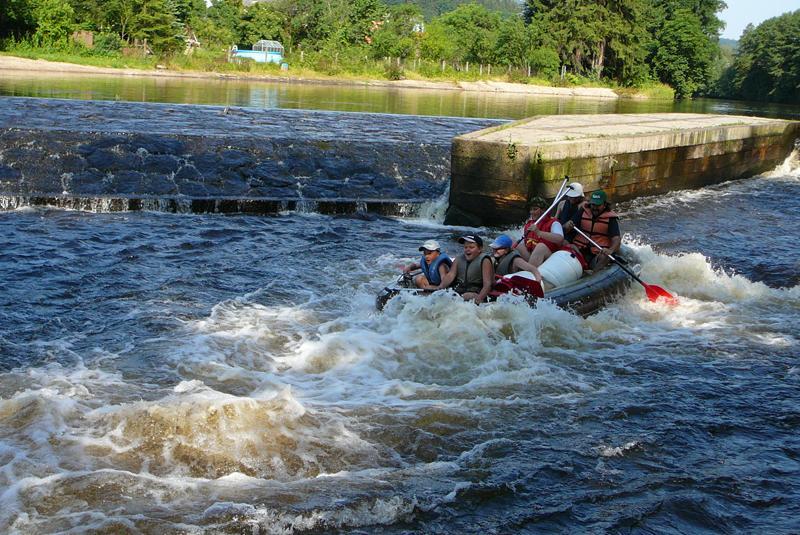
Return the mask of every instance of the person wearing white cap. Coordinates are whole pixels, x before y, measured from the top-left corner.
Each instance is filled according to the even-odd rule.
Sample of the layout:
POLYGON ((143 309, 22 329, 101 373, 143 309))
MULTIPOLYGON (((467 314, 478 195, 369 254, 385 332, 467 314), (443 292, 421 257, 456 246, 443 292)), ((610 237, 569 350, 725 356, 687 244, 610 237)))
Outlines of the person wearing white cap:
POLYGON ((457 240, 464 246, 463 253, 457 256, 451 269, 443 279, 440 288, 446 288, 455 283, 454 291, 462 296, 464 300, 473 300, 477 305, 486 300, 494 282, 494 266, 490 255, 482 252, 483 242, 482 238, 475 234, 465 234, 457 240))
POLYGON ((569 184, 565 199, 560 202, 556 209, 556 213, 555 217, 562 226, 568 241, 571 241, 575 234, 572 220, 577 212, 582 211, 582 206, 585 201, 584 191, 582 185, 576 182, 569 184))
POLYGON ((419 268, 422 272, 413 278, 416 288, 428 290, 435 290, 440 288, 440 284, 452 265, 452 261, 449 256, 441 251, 440 244, 435 240, 428 240, 418 249, 422 254, 419 261, 409 265, 404 268, 404 273, 408 273, 419 268))

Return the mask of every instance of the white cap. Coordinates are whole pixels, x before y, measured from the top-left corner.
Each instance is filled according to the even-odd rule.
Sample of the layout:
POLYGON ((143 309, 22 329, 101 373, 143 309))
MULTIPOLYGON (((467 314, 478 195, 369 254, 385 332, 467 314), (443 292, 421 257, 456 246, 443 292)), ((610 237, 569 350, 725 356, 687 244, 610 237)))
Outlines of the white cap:
POLYGON ((583 188, 581 184, 577 182, 572 182, 574 183, 569 184, 566 195, 568 197, 576 198, 584 195, 583 188))
POLYGON ((440 244, 435 240, 427 240, 419 249, 419 251, 430 250, 428 251, 433 251, 435 250, 440 251, 440 244))

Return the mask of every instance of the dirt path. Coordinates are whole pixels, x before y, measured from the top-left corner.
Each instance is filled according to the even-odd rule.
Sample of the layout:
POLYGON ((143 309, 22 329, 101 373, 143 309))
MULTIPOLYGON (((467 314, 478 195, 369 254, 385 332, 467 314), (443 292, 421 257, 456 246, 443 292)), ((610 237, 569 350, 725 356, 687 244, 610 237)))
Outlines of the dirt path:
POLYGON ((30 73, 62 73, 96 75, 165 77, 246 80, 291 83, 300 83, 386 87, 506 93, 571 97, 608 98, 619 98, 612 89, 579 87, 572 88, 552 87, 492 81, 464 82, 437 82, 421 80, 402 80, 398 81, 378 80, 354 80, 305 78, 288 75, 284 76, 255 75, 247 73, 225 74, 210 72, 186 72, 163 69, 150 70, 110 68, 42 60, 35 60, 11 56, 0 55, 0 71, 20 71, 30 73))

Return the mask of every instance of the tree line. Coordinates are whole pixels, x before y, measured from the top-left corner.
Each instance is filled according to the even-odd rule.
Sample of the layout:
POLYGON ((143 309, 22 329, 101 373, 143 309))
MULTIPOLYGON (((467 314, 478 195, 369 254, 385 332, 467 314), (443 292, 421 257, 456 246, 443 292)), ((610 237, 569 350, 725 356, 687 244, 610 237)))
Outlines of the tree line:
POLYGON ((715 96, 760 101, 792 103, 800 103, 800 9, 765 21, 758 26, 748 25, 741 36, 737 49, 732 55, 711 92, 715 96))
MULTIPOLYGON (((483 4, 450 0, 407 2, 372 0, 274 0, 246 5, 240 0, 189 0, 2 0, 8 7, 0 12, 0 38, 15 42, 23 39, 40 46, 55 46, 66 41, 74 29, 95 31, 97 49, 113 52, 126 43, 146 40, 154 52, 164 57, 182 52, 187 34, 195 35, 205 50, 222 51, 234 44, 245 49, 260 39, 280 40, 292 58, 300 57, 318 70, 334 73, 341 70, 357 72, 361 63, 383 61, 397 68, 410 64, 461 71, 504 73, 523 82, 532 76, 564 83, 590 81, 637 87, 658 81, 670 85, 678 98, 720 91, 721 57, 718 32, 724 27, 717 14, 726 7, 722 0, 527 0, 521 5, 512 0, 483 0, 483 4)), ((725 70, 731 93, 743 96, 757 92, 761 75, 750 67, 765 61, 764 72, 774 73, 775 58, 764 52, 762 40, 796 27, 796 23, 788 22, 753 29, 745 35, 734 66, 737 76, 725 70)), ((787 37, 785 58, 797 44, 787 37)), ((773 93, 781 97, 791 91, 782 86, 773 93)))

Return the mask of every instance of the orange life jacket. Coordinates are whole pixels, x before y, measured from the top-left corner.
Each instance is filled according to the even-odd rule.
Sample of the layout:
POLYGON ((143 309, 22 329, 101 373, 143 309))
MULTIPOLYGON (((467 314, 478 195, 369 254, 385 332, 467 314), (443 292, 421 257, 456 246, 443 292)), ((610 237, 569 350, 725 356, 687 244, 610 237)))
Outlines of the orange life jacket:
MULTIPOLYGON (((531 230, 534 220, 529 220, 525 225, 523 230, 524 242, 528 251, 533 251, 537 243, 544 243, 552 253, 559 250, 561 246, 546 239, 540 238, 536 235, 535 231, 531 230)), ((545 218, 536 225, 540 232, 551 232, 552 224, 558 221, 556 218, 552 217, 545 218)))
MULTIPOLYGON (((618 216, 614 211, 607 210, 600 214, 595 220, 590 208, 587 204, 583 210, 579 228, 601 247, 608 248, 611 244, 612 237, 609 233, 609 225, 610 219, 618 216)), ((582 249, 586 248, 590 248, 592 254, 597 254, 600 250, 590 244, 582 235, 576 233, 573 243, 582 249)))

